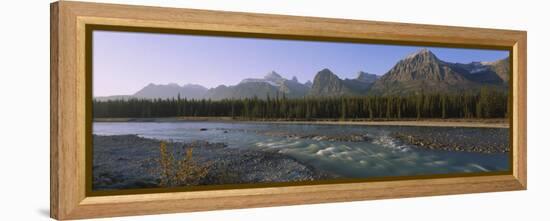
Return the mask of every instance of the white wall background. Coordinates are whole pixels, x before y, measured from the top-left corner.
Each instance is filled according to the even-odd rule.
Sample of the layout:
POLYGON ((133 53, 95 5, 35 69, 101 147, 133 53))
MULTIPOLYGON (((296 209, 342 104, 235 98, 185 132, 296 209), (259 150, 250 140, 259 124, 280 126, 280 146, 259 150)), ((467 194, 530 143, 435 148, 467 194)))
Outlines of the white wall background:
MULTIPOLYGON (((254 209, 248 209, 150 216, 116 218, 112 220, 325 220, 363 220, 367 219, 386 220, 404 219, 409 220, 524 220, 548 219, 548 197, 550 193, 548 135, 548 102, 550 75, 548 68, 550 50, 549 11, 545 1, 492 1, 470 0, 443 1, 439 0, 423 1, 391 0, 357 1, 287 0, 283 1, 267 0, 193 0, 181 1, 159 0, 102 0, 102 2, 205 9, 311 16, 433 24, 528 30, 528 97, 529 165, 528 176, 529 182, 528 191, 478 194, 325 204, 254 209)), ((0 8, 0 71, 0 220, 48 220, 49 203, 49 1, 32 1, 5 1, 0 8)))

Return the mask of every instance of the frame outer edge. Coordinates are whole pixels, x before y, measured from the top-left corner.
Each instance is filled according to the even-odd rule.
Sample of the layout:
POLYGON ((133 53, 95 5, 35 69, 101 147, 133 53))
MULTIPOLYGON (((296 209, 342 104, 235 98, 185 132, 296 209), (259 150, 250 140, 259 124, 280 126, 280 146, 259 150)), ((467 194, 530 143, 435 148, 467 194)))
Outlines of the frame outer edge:
POLYGON ((519 147, 518 156, 518 174, 517 178, 521 185, 524 190, 528 189, 527 188, 527 31, 522 31, 520 37, 518 41, 518 80, 519 78, 518 85, 518 115, 519 119, 518 124, 518 133, 519 137, 518 142, 519 147))
POLYGON ((50 4, 50 106, 53 108, 50 108, 50 218, 59 219, 60 194, 59 187, 59 145, 58 147, 59 141, 58 136, 60 135, 59 128, 59 119, 58 115, 60 106, 59 105, 59 92, 58 90, 59 86, 58 82, 59 72, 59 2, 54 2, 50 4))

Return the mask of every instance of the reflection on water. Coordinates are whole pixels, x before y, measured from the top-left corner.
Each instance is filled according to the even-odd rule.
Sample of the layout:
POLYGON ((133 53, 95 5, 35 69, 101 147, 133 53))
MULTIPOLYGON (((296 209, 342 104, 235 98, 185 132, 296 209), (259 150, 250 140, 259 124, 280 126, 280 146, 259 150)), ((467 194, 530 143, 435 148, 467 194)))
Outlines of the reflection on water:
POLYGON ((508 145, 508 129, 466 128, 418 127, 380 126, 291 124, 241 123, 197 122, 112 122, 94 122, 93 127, 93 133, 103 135, 136 134, 145 138, 149 138, 187 142, 198 140, 205 140, 211 142, 222 142, 227 144, 229 148, 251 148, 263 150, 273 150, 286 154, 315 167, 346 178, 361 178, 377 176, 420 175, 466 172, 508 171, 509 153, 494 153, 490 154, 447 151, 429 150, 418 148, 404 144, 390 136, 392 132, 398 132, 433 133, 437 136, 446 136, 446 139, 452 139, 467 143, 478 142, 498 142, 508 145), (323 139, 323 136, 349 135, 351 134, 367 135, 370 139, 366 141, 357 142, 343 141, 333 141, 329 139, 323 139), (292 136, 297 134, 309 136, 292 136))

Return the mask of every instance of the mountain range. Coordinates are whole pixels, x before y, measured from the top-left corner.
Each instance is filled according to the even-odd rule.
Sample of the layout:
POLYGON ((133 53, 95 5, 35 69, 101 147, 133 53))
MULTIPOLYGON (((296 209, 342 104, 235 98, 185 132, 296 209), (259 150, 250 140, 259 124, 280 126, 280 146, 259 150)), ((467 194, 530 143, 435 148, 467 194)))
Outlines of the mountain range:
POLYGON ((164 85, 151 83, 132 95, 126 95, 102 97, 95 97, 96 100, 106 100, 136 98, 150 99, 155 98, 174 98, 178 97, 190 99, 208 99, 217 100, 231 98, 249 98, 253 97, 264 98, 268 96, 284 96, 288 98, 298 98, 306 96, 324 97, 341 96, 357 96, 373 94, 380 95, 402 95, 423 92, 439 92, 446 93, 480 89, 484 84, 499 88, 506 89, 509 78, 509 58, 488 62, 452 63, 441 60, 429 50, 423 49, 400 60, 387 72, 381 76, 361 71, 357 73, 357 77, 352 79, 342 79, 330 70, 326 68, 319 71, 311 82, 300 83, 297 78, 293 77, 289 80, 274 71, 269 72, 262 78, 248 78, 235 85, 222 85, 209 89, 200 85, 188 84, 182 86, 173 83, 164 85))

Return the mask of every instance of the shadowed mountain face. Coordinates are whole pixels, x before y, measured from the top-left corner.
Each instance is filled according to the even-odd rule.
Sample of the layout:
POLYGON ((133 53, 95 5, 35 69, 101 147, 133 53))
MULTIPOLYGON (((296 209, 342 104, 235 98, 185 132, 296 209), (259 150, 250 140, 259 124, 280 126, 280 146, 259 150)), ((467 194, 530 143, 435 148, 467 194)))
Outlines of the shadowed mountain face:
POLYGON ((503 81, 496 73, 491 70, 489 66, 484 64, 480 62, 474 62, 466 64, 454 63, 455 64, 447 63, 451 67, 457 72, 461 73, 468 79, 475 82, 493 84, 503 83, 503 81))
POLYGON ((502 80, 506 84, 509 80, 510 66, 510 62, 508 57, 504 59, 503 59, 493 62, 486 63, 486 65, 488 65, 490 67, 491 71, 495 72, 502 80))
POLYGON ((467 64, 453 63, 446 63, 458 72, 463 73, 467 78, 471 80, 479 83, 494 84, 504 84, 508 82, 509 76, 509 58, 499 60, 492 62, 472 62, 467 64))
POLYGON ((428 93, 434 92, 441 93, 449 93, 470 90, 478 90, 483 86, 489 86, 506 89, 509 78, 509 58, 490 62, 453 63, 442 61, 428 49, 423 49, 406 57, 399 61, 385 74, 381 76, 360 71, 355 79, 341 79, 330 70, 325 68, 317 73, 312 81, 301 84, 295 76, 290 81, 274 71, 268 73, 262 78, 250 78, 244 79, 238 84, 230 86, 222 85, 209 89, 202 86, 189 84, 182 86, 176 84, 160 85, 150 84, 132 95, 124 95, 93 98, 99 100, 107 100, 137 98, 175 98, 179 97, 190 99, 208 99, 217 100, 226 99, 257 98, 264 99, 268 97, 284 96, 288 98, 300 98, 305 96, 322 97, 347 96, 382 95, 398 95, 413 94, 421 92, 428 93))
POLYGON ((374 83, 377 79, 378 81, 379 76, 378 76, 374 74, 368 73, 361 71, 357 73, 359 74, 358 75, 356 79, 358 81, 366 83, 374 83))
POLYGON ((344 96, 359 95, 366 94, 372 84, 377 79, 376 75, 369 74, 361 71, 356 79, 347 79, 343 80, 341 79, 331 71, 328 69, 322 69, 315 77, 308 95, 311 96, 322 96, 326 97, 337 96, 344 96))
POLYGON ((345 87, 341 79, 333 73, 328 69, 324 69, 317 73, 315 77, 310 91, 309 92, 309 96, 340 96, 344 94, 351 93, 351 91, 345 87))
POLYGON ((264 99, 269 95, 274 96, 277 92, 277 88, 274 86, 264 82, 249 82, 247 83, 242 83, 235 86, 228 88, 230 89, 229 94, 223 94, 221 99, 226 98, 234 98, 238 99, 256 97, 264 99))

